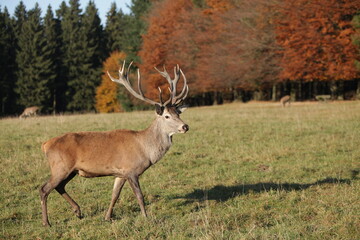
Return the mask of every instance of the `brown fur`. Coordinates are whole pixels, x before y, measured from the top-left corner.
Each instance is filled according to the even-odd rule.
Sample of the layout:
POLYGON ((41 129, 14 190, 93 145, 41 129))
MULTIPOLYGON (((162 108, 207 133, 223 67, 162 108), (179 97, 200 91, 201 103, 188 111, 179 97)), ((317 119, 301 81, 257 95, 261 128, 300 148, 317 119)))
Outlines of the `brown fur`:
POLYGON ((288 95, 283 96, 280 100, 280 104, 281 102, 282 107, 285 107, 287 103, 290 107, 290 105, 291 97, 288 95))
POLYGON ((79 218, 81 216, 80 207, 65 191, 65 185, 77 174, 83 177, 116 176, 112 200, 105 218, 108 221, 111 217, 113 207, 118 198, 125 181, 129 182, 138 200, 143 215, 146 216, 143 197, 138 180, 139 176, 147 169, 161 159, 170 147, 172 142, 171 135, 178 132, 183 133, 187 131, 188 127, 180 118, 176 107, 165 107, 164 112, 157 116, 154 122, 146 129, 142 131, 121 130, 117 130, 102 132, 78 132, 68 133, 51 139, 42 144, 42 150, 46 155, 49 162, 51 173, 51 177, 40 189, 43 217, 43 225, 48 226, 49 224, 47 212, 47 196, 55 188, 70 204, 79 218))
POLYGON ((39 111, 39 107, 35 106, 30 107, 26 108, 25 108, 23 112, 19 117, 19 118, 23 118, 32 116, 36 116, 38 111, 39 111))

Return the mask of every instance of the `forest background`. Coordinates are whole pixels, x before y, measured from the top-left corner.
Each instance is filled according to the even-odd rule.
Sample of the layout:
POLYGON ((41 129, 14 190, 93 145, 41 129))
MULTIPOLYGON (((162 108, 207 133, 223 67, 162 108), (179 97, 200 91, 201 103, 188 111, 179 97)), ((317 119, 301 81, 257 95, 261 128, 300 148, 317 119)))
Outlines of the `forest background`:
POLYGON ((49 4, 43 19, 38 5, 28 11, 21 1, 11 16, 6 8, 0 10, 0 116, 20 114, 23 108, 34 105, 40 106, 42 113, 84 112, 94 111, 103 112, 117 112, 145 108, 119 86, 112 82, 105 73, 109 71, 114 77, 123 61, 134 61, 132 79, 136 79, 135 68, 140 69, 146 96, 157 99, 159 85, 166 94, 167 83, 153 68, 166 66, 169 72, 178 63, 186 75, 190 88, 188 105, 208 105, 234 101, 265 100, 277 100, 288 93, 295 100, 311 100, 320 95, 330 95, 332 99, 360 99, 360 2, 356 0, 151 0, 131 0, 130 14, 124 14, 113 2, 107 16, 106 24, 102 27, 96 6, 91 0, 83 11, 78 0, 69 0, 54 11, 49 4))

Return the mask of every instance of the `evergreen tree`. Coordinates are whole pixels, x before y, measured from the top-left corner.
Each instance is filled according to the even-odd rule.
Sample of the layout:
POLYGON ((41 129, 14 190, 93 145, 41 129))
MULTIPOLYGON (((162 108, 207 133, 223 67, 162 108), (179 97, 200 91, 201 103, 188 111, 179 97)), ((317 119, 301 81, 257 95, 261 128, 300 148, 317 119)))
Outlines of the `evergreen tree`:
POLYGON ((15 109, 14 98, 15 98, 13 88, 14 88, 15 74, 14 76, 15 66, 15 49, 13 46, 15 39, 13 25, 12 21, 8 12, 7 8, 5 7, 4 11, 0 10, 0 67, 1 65, 0 72, 0 115, 12 113, 15 109))
POLYGON ((73 83, 73 88, 75 89, 73 99, 73 104, 79 109, 88 111, 94 109, 95 101, 95 91, 101 80, 101 65, 103 58, 103 47, 102 40, 103 31, 95 4, 91 1, 90 1, 82 18, 81 33, 79 37, 81 40, 81 49, 83 52, 81 62, 79 68, 80 76, 73 83))
POLYGON ((27 19, 28 18, 26 8, 23 2, 21 0, 19 4, 15 9, 15 12, 14 17, 15 15, 15 20, 14 29, 16 38, 18 38, 21 32, 22 26, 23 24, 27 19))
POLYGON ((62 99, 61 96, 62 87, 62 82, 60 76, 61 71, 60 58, 61 54, 60 47, 61 42, 58 37, 60 34, 60 22, 54 18, 53 12, 51 7, 49 4, 44 20, 44 37, 46 40, 46 44, 44 50, 44 57, 49 61, 48 70, 48 87, 51 92, 51 102, 47 103, 53 112, 63 110, 61 106, 62 99))
POLYGON ((51 102, 51 94, 48 87, 48 80, 51 62, 46 58, 45 49, 46 42, 44 36, 44 32, 40 17, 41 11, 37 3, 34 8, 28 12, 28 20, 23 23, 18 40, 18 46, 16 60, 18 68, 17 73, 17 78, 15 91, 19 95, 18 100, 19 105, 24 107, 33 105, 37 105, 45 108, 49 107, 49 102, 51 102))
POLYGON ((56 15, 58 20, 61 21, 63 20, 68 8, 65 1, 62 1, 60 5, 59 9, 56 10, 56 15))
POLYGON ((124 39, 125 39, 124 33, 126 26, 126 17, 122 11, 121 10, 117 11, 117 7, 115 1, 111 6, 110 10, 107 14, 106 26, 105 31, 106 45, 106 49, 108 53, 116 51, 120 51, 124 49, 125 47, 125 43, 124 39))
POLYGON ((138 56, 138 52, 140 51, 142 43, 142 35, 145 34, 147 26, 146 23, 145 16, 150 8, 151 4, 149 0, 132 0, 130 7, 132 13, 125 18, 126 23, 126 27, 124 31, 124 36, 123 40, 124 46, 124 50, 127 55, 127 59, 131 59, 131 60, 136 62, 140 62, 140 58, 138 56))
POLYGON ((100 82, 101 77, 101 65, 102 61, 105 57, 104 50, 103 31, 96 7, 94 3, 90 1, 83 15, 80 7, 79 0, 70 0, 67 7, 64 1, 56 12, 58 19, 61 20, 61 40, 62 44, 61 53, 62 72, 64 73, 63 80, 66 84, 65 96, 67 100, 66 109, 72 111, 88 111, 94 109, 95 99, 95 90, 100 82))
POLYGON ((56 111, 62 112, 66 110, 68 102, 68 98, 66 94, 67 93, 68 69, 65 63, 66 57, 66 50, 64 37, 63 30, 63 21, 67 11, 68 11, 68 7, 65 1, 62 1, 59 8, 56 11, 57 20, 56 18, 57 26, 57 40, 59 43, 59 52, 58 56, 59 60, 58 67, 59 67, 58 76, 59 78, 55 85, 55 92, 56 96, 54 100, 56 101, 56 111))
POLYGON ((67 102, 67 110, 73 111, 77 111, 82 110, 82 106, 79 102, 74 100, 74 96, 80 87, 85 87, 83 86, 79 85, 78 80, 82 74, 79 70, 79 66, 81 66, 84 53, 82 47, 82 42, 81 42, 84 37, 81 37, 81 14, 82 10, 80 8, 79 0, 69 0, 69 5, 66 9, 64 3, 61 4, 61 9, 57 13, 58 17, 62 17, 61 25, 62 35, 62 60, 64 75, 63 81, 65 81, 67 85, 65 95, 67 102))

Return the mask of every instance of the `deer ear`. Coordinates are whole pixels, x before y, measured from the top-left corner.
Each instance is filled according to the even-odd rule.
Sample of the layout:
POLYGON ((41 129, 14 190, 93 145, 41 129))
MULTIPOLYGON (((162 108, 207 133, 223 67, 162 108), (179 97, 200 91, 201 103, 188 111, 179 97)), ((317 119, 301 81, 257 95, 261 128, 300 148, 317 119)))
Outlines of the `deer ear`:
POLYGON ((184 112, 188 107, 189 106, 183 105, 176 108, 176 109, 179 114, 184 112))
POLYGON ((158 105, 160 104, 155 104, 156 109, 156 113, 161 116, 163 114, 164 110, 164 106, 158 105))

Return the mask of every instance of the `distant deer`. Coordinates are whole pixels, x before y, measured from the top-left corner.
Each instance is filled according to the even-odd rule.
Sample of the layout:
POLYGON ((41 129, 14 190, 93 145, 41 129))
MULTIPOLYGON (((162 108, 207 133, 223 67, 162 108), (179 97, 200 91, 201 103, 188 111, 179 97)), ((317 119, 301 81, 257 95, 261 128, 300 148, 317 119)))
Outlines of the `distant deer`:
POLYGON ((51 171, 51 177, 40 189, 40 193, 42 209, 42 222, 44 226, 50 226, 47 211, 47 198, 50 192, 54 189, 69 202, 77 216, 81 217, 80 207, 68 194, 65 190, 65 185, 77 174, 88 178, 106 176, 115 176, 111 202, 104 220, 111 220, 113 208, 119 196, 124 183, 128 181, 139 203, 142 215, 146 217, 143 195, 139 183, 139 177, 143 172, 162 158, 172 144, 172 135, 176 133, 186 133, 190 127, 182 121, 179 116, 185 109, 182 103, 189 91, 185 76, 179 66, 174 67, 174 79, 171 79, 164 66, 164 72, 155 68, 169 83, 170 96, 167 101, 163 102, 161 89, 159 87, 159 103, 145 97, 141 88, 140 73, 138 69, 138 93, 133 89, 128 78, 132 62, 125 73, 125 61, 119 73, 119 79, 115 79, 108 73, 111 80, 122 85, 135 97, 156 107, 156 118, 148 128, 142 131, 118 130, 99 132, 83 132, 69 133, 53 138, 42 144, 42 149, 48 159, 51 171), (182 90, 178 95, 176 87, 181 73, 184 83, 182 90))
POLYGON ((291 97, 288 95, 283 96, 280 100, 280 104, 281 102, 282 107, 286 107, 286 105, 287 103, 290 107, 290 103, 291 97))
POLYGON ((32 116, 36 116, 38 111, 39 111, 39 107, 35 106, 31 106, 33 107, 28 107, 24 109, 23 113, 19 116, 19 118, 23 118, 32 116))

